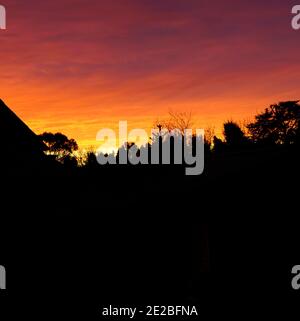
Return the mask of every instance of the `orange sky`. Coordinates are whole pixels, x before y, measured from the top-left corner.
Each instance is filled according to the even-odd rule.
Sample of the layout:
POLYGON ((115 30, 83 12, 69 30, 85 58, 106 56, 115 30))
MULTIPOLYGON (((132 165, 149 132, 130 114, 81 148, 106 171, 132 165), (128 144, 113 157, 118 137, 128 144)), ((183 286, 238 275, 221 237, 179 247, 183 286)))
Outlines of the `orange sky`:
POLYGON ((0 0, 7 10, 7 31, 0 30, 0 96, 35 132, 60 131, 77 140, 81 147, 98 146, 95 140, 97 131, 104 127, 115 128, 120 120, 127 120, 130 127, 140 127, 149 129, 156 118, 165 116, 169 109, 193 112, 198 127, 215 126, 217 134, 221 132, 221 125, 224 120, 231 119, 241 120, 248 119, 268 105, 281 100, 299 99, 300 67, 299 62, 300 32, 291 29, 291 10, 294 1, 271 0, 266 4, 261 1, 228 0, 224 1, 192 0, 116 0, 112 1, 96 0, 48 0, 38 1, 0 0))

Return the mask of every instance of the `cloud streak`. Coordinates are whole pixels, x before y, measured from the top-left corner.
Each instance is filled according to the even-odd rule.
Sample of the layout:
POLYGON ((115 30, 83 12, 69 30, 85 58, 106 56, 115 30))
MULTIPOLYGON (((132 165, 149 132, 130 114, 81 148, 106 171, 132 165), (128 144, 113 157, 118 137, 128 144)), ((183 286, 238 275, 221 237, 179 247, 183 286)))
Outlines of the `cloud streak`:
POLYGON ((212 121, 218 128, 225 117, 248 117, 267 104, 283 99, 297 99, 300 68, 297 62, 300 32, 296 32, 290 28, 292 1, 270 0, 267 4, 260 1, 229 0, 225 1, 189 0, 165 0, 161 1, 141 0, 116 0, 112 1, 92 0, 62 0, 26 1, 6 0, 4 4, 9 15, 7 31, 0 33, 1 48, 0 55, 0 73, 1 95, 35 130, 60 130, 77 139, 84 145, 95 137, 96 131, 110 122, 126 119, 144 127, 151 127, 151 121, 171 108, 182 110, 192 109, 202 125, 212 121))

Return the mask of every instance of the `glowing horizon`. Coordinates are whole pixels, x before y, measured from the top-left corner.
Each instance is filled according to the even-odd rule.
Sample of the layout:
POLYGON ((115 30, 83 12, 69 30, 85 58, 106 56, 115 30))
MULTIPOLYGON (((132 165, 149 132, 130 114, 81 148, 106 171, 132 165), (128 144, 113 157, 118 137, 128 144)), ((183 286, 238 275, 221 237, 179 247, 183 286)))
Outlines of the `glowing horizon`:
POLYGON ((81 148, 97 147, 96 135, 99 130, 105 127, 117 128, 119 120, 127 120, 130 128, 143 128, 149 131, 156 119, 166 117, 169 109, 180 111, 192 111, 198 128, 214 127, 216 134, 221 135, 221 124, 228 119, 239 121, 247 120, 271 104, 279 101, 300 99, 298 84, 300 77, 300 67, 298 63, 298 52, 300 33, 291 28, 291 11, 294 1, 271 0, 266 4, 256 0, 249 2, 238 0, 219 1, 197 0, 166 0, 158 2, 147 0, 116 0, 112 2, 92 0, 87 3, 81 0, 45 0, 41 3, 36 0, 28 0, 20 3, 16 0, 1 0, 7 11, 7 30, 0 32, 1 47, 0 96, 10 108, 38 134, 46 131, 63 133, 77 141, 81 148))

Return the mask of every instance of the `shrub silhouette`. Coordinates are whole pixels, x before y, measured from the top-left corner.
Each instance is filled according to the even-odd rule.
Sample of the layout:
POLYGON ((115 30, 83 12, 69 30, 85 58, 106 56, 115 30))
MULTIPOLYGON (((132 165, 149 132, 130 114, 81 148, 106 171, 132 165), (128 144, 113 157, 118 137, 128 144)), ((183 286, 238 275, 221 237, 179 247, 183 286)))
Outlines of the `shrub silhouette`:
POLYGON ((244 133, 238 124, 232 121, 228 121, 224 123, 224 130, 223 132, 225 140, 227 146, 236 148, 241 147, 247 143, 248 141, 244 133))

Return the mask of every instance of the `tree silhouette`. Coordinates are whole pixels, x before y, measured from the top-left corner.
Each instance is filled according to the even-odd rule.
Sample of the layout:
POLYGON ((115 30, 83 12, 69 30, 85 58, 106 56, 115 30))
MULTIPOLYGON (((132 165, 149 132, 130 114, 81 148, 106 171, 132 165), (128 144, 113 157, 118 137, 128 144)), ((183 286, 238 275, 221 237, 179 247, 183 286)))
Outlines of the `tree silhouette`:
POLYGON ((98 164, 95 151, 91 150, 89 150, 86 155, 85 166, 91 168, 97 167, 100 164, 98 164))
POLYGON ((224 126, 223 134, 225 139, 225 141, 228 147, 232 147, 236 148, 241 147, 247 142, 247 139, 244 132, 242 130, 238 124, 232 121, 228 121, 226 122, 225 122, 223 126, 224 126))
POLYGON ((72 158, 73 158, 72 155, 74 151, 78 150, 78 146, 75 140, 74 139, 70 139, 65 135, 61 133, 57 133, 53 134, 53 133, 46 132, 38 136, 44 144, 48 147, 48 152, 47 150, 48 155, 51 155, 55 157, 55 159, 63 163, 70 163, 72 158))
POLYGON ((300 108, 299 101, 287 101, 285 102, 281 102, 277 104, 272 105, 263 112, 255 116, 255 121, 247 125, 251 138, 254 142, 258 142, 266 144, 293 144, 299 141, 300 127, 299 129, 300 119, 300 108))
POLYGON ((190 112, 178 112, 170 110, 169 112, 169 116, 167 119, 161 120, 157 119, 154 123, 154 128, 156 128, 160 130, 158 131, 165 130, 169 132, 170 132, 174 130, 178 130, 183 136, 184 134, 186 129, 192 129, 193 127, 193 120, 192 113, 190 112))
POLYGON ((208 150, 210 150, 212 145, 213 145, 213 144, 215 133, 214 127, 208 127, 205 129, 205 133, 204 142, 206 147, 207 145, 208 150))
POLYGON ((225 148, 225 144, 221 139, 216 136, 214 136, 213 139, 213 150, 216 154, 220 154, 220 153, 224 152, 225 148))

